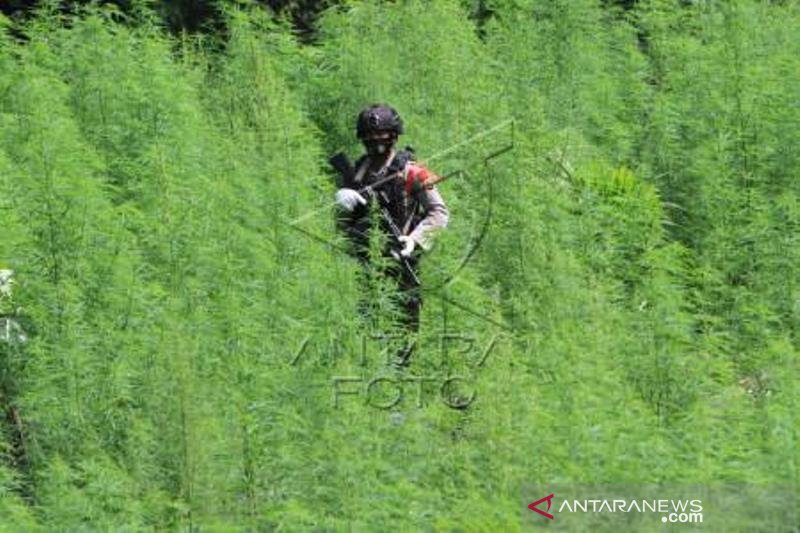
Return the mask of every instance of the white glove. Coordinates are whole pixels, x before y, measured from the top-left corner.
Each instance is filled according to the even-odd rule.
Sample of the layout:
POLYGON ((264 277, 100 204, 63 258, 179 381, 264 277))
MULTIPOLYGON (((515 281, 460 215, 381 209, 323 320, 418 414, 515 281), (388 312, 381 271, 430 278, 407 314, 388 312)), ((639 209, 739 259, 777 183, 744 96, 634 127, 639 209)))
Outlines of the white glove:
POLYGON ((335 199, 338 204, 344 209, 351 212, 358 204, 365 205, 367 202, 365 198, 354 189, 346 188, 341 188, 336 192, 335 199))
POLYGON ((398 237, 399 242, 404 246, 400 253, 401 257, 407 258, 411 256, 415 248, 416 243, 412 238, 408 236, 403 235, 398 237))

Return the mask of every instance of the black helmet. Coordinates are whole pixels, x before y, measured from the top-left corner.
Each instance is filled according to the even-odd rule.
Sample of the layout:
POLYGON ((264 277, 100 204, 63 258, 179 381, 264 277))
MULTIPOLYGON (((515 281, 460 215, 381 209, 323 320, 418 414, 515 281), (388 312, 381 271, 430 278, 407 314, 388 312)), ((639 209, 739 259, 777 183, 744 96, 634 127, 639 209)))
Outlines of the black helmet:
POLYGON ((403 134, 403 122, 396 110, 387 105, 374 104, 360 112, 357 121, 356 129, 358 138, 362 139, 371 133, 388 132, 392 132, 398 135, 403 134))

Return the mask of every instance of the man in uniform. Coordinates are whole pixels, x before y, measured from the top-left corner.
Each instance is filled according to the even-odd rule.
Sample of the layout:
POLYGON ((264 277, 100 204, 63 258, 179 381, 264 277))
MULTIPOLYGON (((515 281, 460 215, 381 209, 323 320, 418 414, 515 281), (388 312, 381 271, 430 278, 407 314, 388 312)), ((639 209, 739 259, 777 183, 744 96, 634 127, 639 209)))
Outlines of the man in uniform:
POLYGON ((389 248, 384 253, 392 259, 391 266, 385 272, 397 281, 404 310, 404 324, 410 332, 418 332, 420 309, 422 303, 419 282, 419 254, 430 249, 433 235, 448 224, 449 212, 434 184, 441 179, 416 161, 412 149, 397 150, 395 145, 403 130, 403 123, 398 113, 391 106, 376 104, 362 110, 357 119, 356 133, 367 151, 356 163, 352 174, 344 177, 336 194, 336 200, 341 209, 339 221, 342 228, 354 246, 356 254, 365 264, 368 260, 368 244, 372 221, 369 210, 374 206, 380 213, 380 227, 388 237, 389 248))

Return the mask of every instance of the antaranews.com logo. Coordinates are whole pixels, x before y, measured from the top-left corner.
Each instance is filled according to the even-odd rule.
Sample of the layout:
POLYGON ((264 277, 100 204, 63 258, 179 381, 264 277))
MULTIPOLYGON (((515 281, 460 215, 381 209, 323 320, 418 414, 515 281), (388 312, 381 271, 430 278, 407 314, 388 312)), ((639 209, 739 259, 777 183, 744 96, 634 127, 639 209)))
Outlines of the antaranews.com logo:
POLYGON ((794 484, 772 485, 759 485, 752 483, 713 483, 707 484, 577 485, 558 483, 523 487, 521 513, 524 528, 531 531, 580 531, 624 533, 658 532, 675 533, 700 532, 729 533, 784 532, 800 533, 799 509, 800 493, 794 484))
MULTIPOLYGON (((698 499, 686 500, 661 499, 657 500, 635 499, 590 499, 574 500, 564 499, 557 509, 558 514, 569 513, 656 513, 661 514, 661 523, 703 523, 703 510, 702 501, 698 499)), ((555 517, 550 511, 556 494, 553 493, 529 504, 528 509, 553 521, 555 517), (546 509, 539 508, 546 504, 546 509)))

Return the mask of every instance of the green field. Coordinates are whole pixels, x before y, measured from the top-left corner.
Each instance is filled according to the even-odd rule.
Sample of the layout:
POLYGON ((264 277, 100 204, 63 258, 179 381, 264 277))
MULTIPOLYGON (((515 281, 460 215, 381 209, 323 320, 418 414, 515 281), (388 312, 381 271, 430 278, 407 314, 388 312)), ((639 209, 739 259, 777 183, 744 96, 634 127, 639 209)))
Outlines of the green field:
MULTIPOLYGON (((24 16, 0 16, 0 269, 14 270, 12 290, 0 294, 0 316, 18 325, 27 338, 0 329, 0 530, 538 531, 557 526, 525 509, 549 487, 587 485, 746 486, 781 492, 796 513, 778 525, 749 524, 706 506, 706 531, 800 531, 800 486, 797 400, 800 344, 800 6, 795 0, 642 0, 625 8, 594 0, 329 2, 300 40, 289 21, 251 2, 218 1, 217 24, 194 31, 170 30, 155 2, 133 1, 122 8, 102 4, 65 11, 49 0, 24 16), (435 172, 452 176, 439 187, 450 208, 451 224, 423 260, 424 306, 418 348, 409 367, 399 371, 386 362, 400 329, 391 285, 342 252, 334 221, 334 179, 326 158, 338 150, 360 154, 353 123, 360 108, 387 101, 401 112, 408 130, 402 138, 435 172), (364 300, 372 302, 371 314, 358 313, 364 300)), ((690 531, 664 528, 657 516, 651 531, 690 531)))

